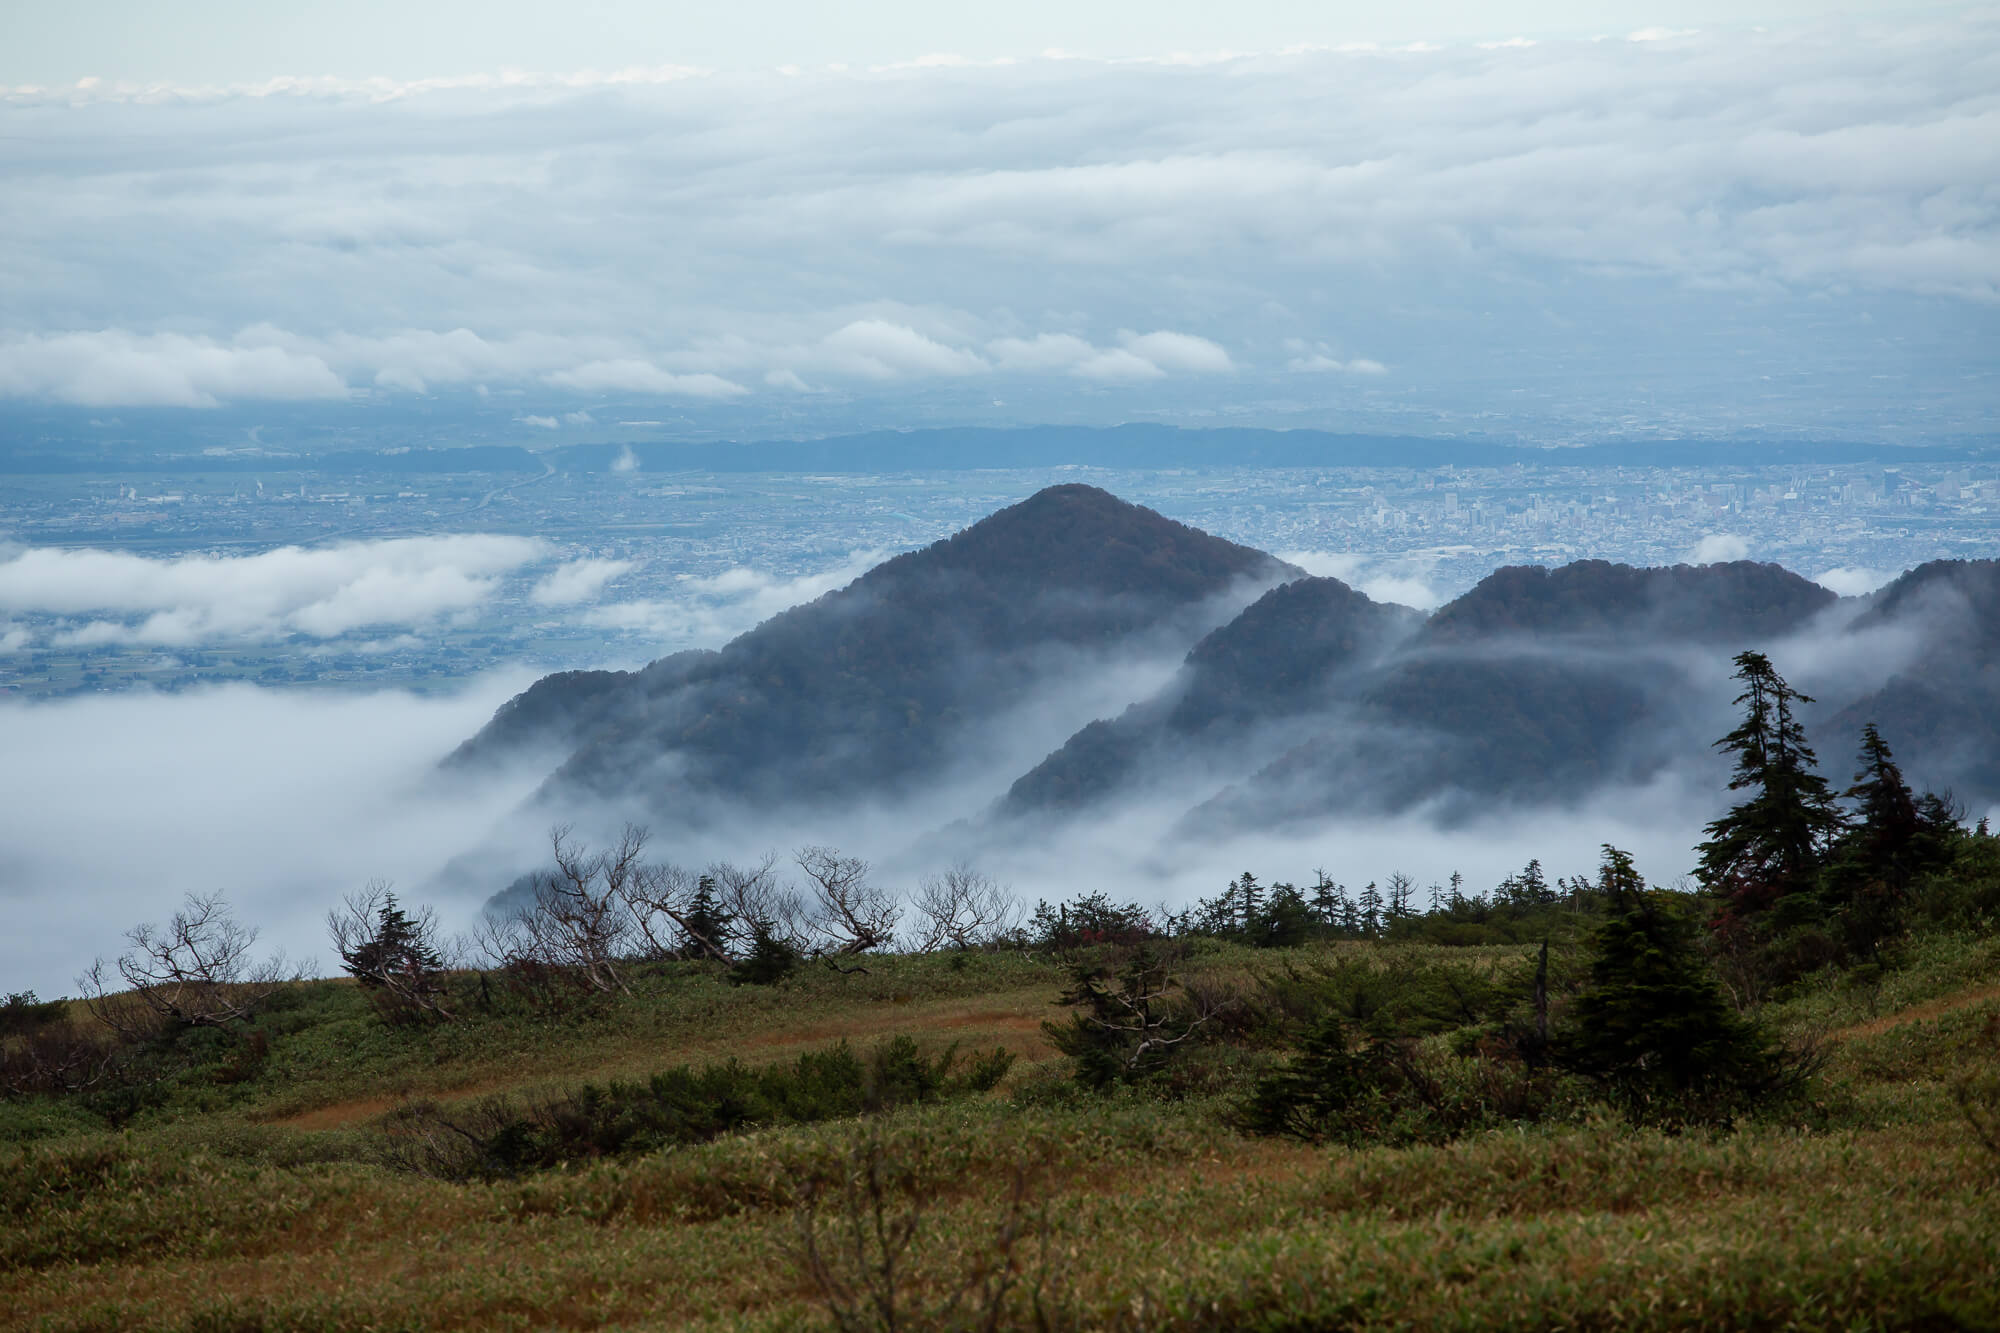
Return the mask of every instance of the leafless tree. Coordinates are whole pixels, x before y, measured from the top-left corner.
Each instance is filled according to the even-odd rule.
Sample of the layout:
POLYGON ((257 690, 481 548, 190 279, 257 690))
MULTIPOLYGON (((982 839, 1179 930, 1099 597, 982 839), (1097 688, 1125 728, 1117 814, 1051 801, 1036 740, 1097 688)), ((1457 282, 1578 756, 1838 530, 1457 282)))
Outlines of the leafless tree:
POLYGON ((434 911, 427 906, 410 913, 400 908, 387 881, 373 880, 361 892, 347 896, 341 907, 327 913, 329 935, 347 970, 372 994, 384 1017, 393 1022, 429 1018, 454 1021, 443 978, 452 948, 443 940, 434 911))
POLYGON ((913 942, 921 953, 934 951, 948 946, 962 949, 975 947, 1012 929, 1020 917, 1021 905, 1001 884, 964 862, 956 863, 940 875, 930 876, 921 881, 913 905, 917 924, 913 942))
POLYGON ((775 938, 802 953, 811 947, 807 902, 795 887, 779 879, 776 873, 777 853, 768 851, 757 863, 741 866, 726 862, 712 862, 706 873, 713 880, 722 912, 734 923, 738 942, 747 937, 754 923, 762 922, 775 938))
POLYGON ((807 925, 814 942, 814 952, 838 971, 866 970, 842 968, 839 961, 890 944, 902 909, 892 894, 870 883, 868 862, 823 846, 810 846, 797 851, 795 860, 808 879, 807 925))
POLYGON ((673 934, 677 931, 689 940, 697 955, 726 957, 726 953, 715 954, 727 941, 708 938, 714 931, 704 930, 692 908, 700 885, 683 868, 670 863, 641 863, 624 879, 620 893, 638 941, 643 941, 643 954, 655 960, 679 956, 687 946, 673 934))
POLYGON ((620 960, 630 954, 639 933, 629 905, 644 871, 645 830, 629 825, 615 846, 595 853, 573 838, 569 825, 551 829, 553 868, 535 877, 532 901, 509 917, 487 923, 475 933, 475 943, 495 964, 518 973, 569 978, 593 993, 630 992, 620 971, 620 960))
POLYGON ((205 895, 191 894, 164 927, 146 922, 125 932, 130 948, 109 968, 100 957, 78 983, 90 1012, 102 1023, 130 1038, 162 1023, 220 1027, 245 1020, 285 982, 304 976, 303 969, 288 971, 282 953, 258 962, 252 955, 258 932, 236 921, 220 891, 205 895), (137 1000, 137 1006, 119 1002, 116 991, 119 983, 137 1000))

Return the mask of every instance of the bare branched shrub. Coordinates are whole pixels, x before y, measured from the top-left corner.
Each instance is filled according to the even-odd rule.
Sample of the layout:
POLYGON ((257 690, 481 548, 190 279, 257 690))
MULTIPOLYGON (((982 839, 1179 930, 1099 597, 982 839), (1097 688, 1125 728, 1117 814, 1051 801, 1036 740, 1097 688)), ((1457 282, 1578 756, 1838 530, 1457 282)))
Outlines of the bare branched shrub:
POLYGON ((1079 1081, 1099 1087, 1157 1072, 1183 1047, 1193 1044, 1239 1004, 1233 992, 1214 984, 1185 985, 1175 970, 1180 959, 1141 945, 1115 974, 1105 964, 1079 963, 1071 968, 1071 984, 1057 1000, 1072 1009, 1067 1023, 1044 1022, 1042 1029, 1056 1048, 1071 1058, 1079 1081))
POLYGON ((720 909, 733 921, 733 942, 739 957, 756 924, 762 922, 772 936, 801 954, 810 948, 807 903, 794 887, 780 880, 776 873, 776 853, 767 853, 757 864, 742 866, 722 861, 711 864, 705 873, 713 881, 720 909))
POLYGON ((252 957, 258 931, 236 921, 220 891, 206 895, 191 894, 164 927, 146 922, 127 931, 128 950, 109 968, 101 958, 78 980, 86 1005, 99 1021, 128 1038, 147 1036, 163 1024, 219 1027, 247 1020, 284 982, 304 976, 303 970, 288 970, 281 954, 260 961, 252 957), (120 984, 138 1001, 136 1005, 118 1002, 120 984))
POLYGON ((106 1081, 117 1065, 122 1049, 100 1030, 93 1031, 68 1016, 66 1004, 36 1004, 32 992, 9 997, 8 1009, 28 1010, 24 1020, 0 1027, 0 1096, 57 1095, 85 1091, 106 1081))
POLYGON ((974 1245, 944 1272, 933 1251, 946 1248, 923 1206, 923 1162, 899 1163, 872 1134, 842 1160, 830 1179, 812 1183, 800 1208, 792 1257, 840 1333, 893 1333, 899 1331, 1031 1329, 1051 1333, 1080 1326, 1071 1286, 1056 1250, 1046 1200, 1031 1205, 1029 1171, 1017 1168, 988 1239, 974 1245))
POLYGON ((445 970, 451 961, 433 910, 422 906, 412 915, 399 905, 388 882, 375 880, 327 915, 329 936, 347 971, 369 992, 382 1016, 390 1022, 455 1019, 445 988, 445 970))
POLYGON ((1015 929, 1022 913, 1021 903, 998 882, 961 861, 942 873, 922 880, 912 907, 917 921, 913 944, 922 953, 949 947, 963 949, 978 947, 1015 929))
POLYGON ((902 908, 893 895, 870 882, 868 862, 823 846, 810 846, 797 851, 795 860, 809 881, 806 928, 814 943, 813 952, 840 971, 865 970, 842 968, 839 961, 891 944, 902 908))
POLYGON ((552 992, 566 985, 589 993, 630 992, 619 967, 641 937, 629 905, 644 876, 645 830, 629 825, 615 846, 595 853, 574 838, 568 825, 551 829, 553 868, 536 876, 531 903, 507 917, 485 923, 474 932, 474 943, 489 961, 539 992, 552 992))

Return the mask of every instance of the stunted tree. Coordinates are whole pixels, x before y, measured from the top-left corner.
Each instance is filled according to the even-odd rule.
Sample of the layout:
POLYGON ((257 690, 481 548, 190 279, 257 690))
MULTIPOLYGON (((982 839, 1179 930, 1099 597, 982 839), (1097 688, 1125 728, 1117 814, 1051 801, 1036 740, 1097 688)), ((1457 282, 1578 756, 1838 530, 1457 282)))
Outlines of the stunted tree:
POLYGON ((1065 1023, 1045 1021, 1041 1027, 1053 1046, 1071 1059, 1077 1081, 1098 1088, 1156 1073, 1179 1050, 1196 1040, 1203 1030, 1231 1007, 1230 998, 1207 988, 1186 986, 1175 973, 1170 959, 1142 943, 1115 973, 1102 963, 1079 963, 1072 968, 1071 983, 1057 1001, 1073 1010, 1065 1023))
POLYGON ((127 1036, 139 1036, 160 1024, 221 1027, 248 1020, 283 983, 304 974, 288 970, 281 953, 259 961, 253 953, 259 932, 236 921, 222 892, 188 895, 183 906, 162 926, 146 922, 125 932, 129 947, 109 968, 101 958, 78 980, 86 1005, 99 1021, 127 1036), (121 982, 137 1005, 122 1002, 117 994, 121 982))
POLYGON ((1748 650, 1736 656, 1736 677, 1745 687, 1733 702, 1746 710, 1741 724, 1717 742, 1715 747, 1737 756, 1729 790, 1750 793, 1728 813, 1705 827, 1710 837, 1698 847, 1701 858, 1697 874, 1704 887, 1722 900, 1724 918, 1743 919, 1765 911, 1786 896, 1811 888, 1828 844, 1843 826, 1842 816, 1817 767, 1794 706, 1814 701, 1789 687, 1763 654, 1748 650))
POLYGON ((1022 906, 1001 884, 963 861, 938 874, 921 880, 913 906, 916 919, 915 946, 922 953, 949 947, 968 950, 1008 931, 1017 923, 1022 906))
POLYGON ((455 1017, 446 999, 444 949, 434 911, 422 906, 413 916, 401 906, 387 882, 371 881, 360 893, 346 897, 341 907, 328 913, 328 932, 346 971, 371 995, 383 1017, 393 1023, 434 1019, 449 1021, 455 1017))
POLYGON ((902 909, 893 895, 869 881, 870 865, 860 858, 842 855, 834 848, 814 845, 799 850, 794 859, 808 880, 807 924, 815 945, 813 952, 838 971, 866 970, 842 967, 840 961, 891 944, 902 909))
POLYGON ((600 994, 615 991, 630 994, 621 969, 640 934, 631 907, 632 897, 643 890, 645 830, 629 825, 615 846, 593 853, 565 825, 551 829, 553 868, 536 875, 529 903, 503 919, 488 922, 475 936, 482 951, 497 965, 538 981, 567 981, 578 988, 600 994))

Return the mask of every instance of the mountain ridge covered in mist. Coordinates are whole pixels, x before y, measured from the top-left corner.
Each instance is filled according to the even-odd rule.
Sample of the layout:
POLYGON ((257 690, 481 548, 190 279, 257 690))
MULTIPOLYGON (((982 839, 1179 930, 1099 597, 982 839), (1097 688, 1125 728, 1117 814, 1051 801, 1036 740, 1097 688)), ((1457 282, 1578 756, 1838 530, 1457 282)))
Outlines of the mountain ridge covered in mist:
POLYGON ((1285 826, 1357 812, 1564 804, 1614 784, 1644 784, 1676 765, 1703 766, 1729 712, 1728 659, 1743 648, 1779 645, 1821 700, 1808 719, 1836 782, 1861 722, 1876 721, 1912 773, 1974 799, 2000 794, 2000 562, 1942 562, 1917 569, 1868 597, 1845 599, 1775 564, 1744 562, 1645 569, 1599 561, 1501 568, 1427 618, 1080 485, 1052 487, 945 540, 887 561, 846 587, 774 618, 715 652, 678 653, 635 673, 575 672, 546 677, 507 705, 448 762, 474 767, 538 749, 564 756, 542 791, 545 801, 623 802, 627 808, 687 820, 698 800, 776 805, 894 800, 979 761, 1026 708, 1138 647, 1180 659, 1167 680, 1079 723, 956 817, 967 836, 1013 838, 1037 821, 1084 821, 1138 801, 1178 801, 1182 835, 1285 826))
POLYGON ((883 562, 846 587, 778 615, 714 652, 675 655, 635 673, 576 673, 546 678, 504 709, 451 760, 462 767, 558 740, 569 755, 551 777, 551 794, 789 799, 898 786, 950 761, 952 741, 1025 700, 1055 662, 1076 666, 1140 643, 1180 651, 1254 592, 1299 571, 1261 552, 1219 539, 1085 485, 1050 487, 944 540, 883 562))

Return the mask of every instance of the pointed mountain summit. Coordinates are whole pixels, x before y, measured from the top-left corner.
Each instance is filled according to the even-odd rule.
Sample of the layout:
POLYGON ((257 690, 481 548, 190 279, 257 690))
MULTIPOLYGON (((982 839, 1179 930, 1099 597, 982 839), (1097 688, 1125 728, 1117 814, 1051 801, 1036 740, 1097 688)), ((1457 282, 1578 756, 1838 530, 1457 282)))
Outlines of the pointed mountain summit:
MULTIPOLYGON (((837 591, 774 617, 713 653, 676 656, 613 683, 591 677, 533 702, 544 681, 508 705, 487 729, 528 732, 515 718, 571 720, 570 754, 551 780, 551 792, 633 798, 662 809, 695 795, 787 800, 890 793, 951 761, 971 730, 1021 704, 1053 673, 1097 655, 1126 651, 1179 652, 1263 587, 1296 571, 1259 551, 1210 536, 1089 486, 1064 484, 1043 491, 929 547, 893 558, 837 591)), ((489 756, 498 753, 498 736, 474 744, 489 756)))

